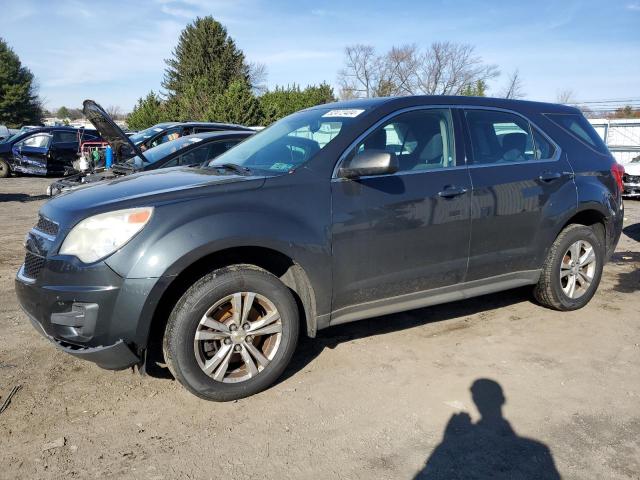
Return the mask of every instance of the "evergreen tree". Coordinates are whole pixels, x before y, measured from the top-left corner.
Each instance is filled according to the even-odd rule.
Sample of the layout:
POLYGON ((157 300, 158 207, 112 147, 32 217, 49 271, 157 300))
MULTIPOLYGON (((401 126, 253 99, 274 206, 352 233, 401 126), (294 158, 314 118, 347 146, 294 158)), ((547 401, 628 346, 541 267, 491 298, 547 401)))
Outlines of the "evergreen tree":
POLYGON ((283 117, 302 109, 318 105, 335 101, 335 97, 331 86, 323 82, 320 86, 311 85, 302 90, 296 85, 284 87, 277 87, 273 90, 266 93, 260 97, 260 102, 264 116, 262 124, 267 125, 283 117))
POLYGON ((152 91, 145 97, 139 99, 133 110, 127 117, 127 123, 128 127, 134 130, 141 130, 149 127, 166 120, 167 118, 166 109, 164 103, 158 95, 152 91))
POLYGON ((63 106, 59 108, 56 115, 58 118, 65 119, 70 117, 70 113, 68 109, 64 106, 63 106))
POLYGON ((40 124, 42 116, 42 108, 36 92, 36 87, 33 75, 28 68, 24 67, 15 53, 1 37, 0 40, 0 123, 12 128, 19 127, 25 124, 40 124))
POLYGON ((178 43, 173 52, 173 58, 166 60, 167 66, 164 77, 163 86, 167 91, 170 98, 192 91, 194 84, 198 84, 201 89, 203 85, 207 88, 207 94, 215 95, 224 93, 231 83, 240 80, 249 83, 249 68, 245 62, 245 58, 243 53, 228 35, 225 27, 210 16, 202 18, 198 17, 182 31, 178 43))
POLYGON ((253 94, 249 85, 246 81, 239 80, 232 83, 224 93, 216 96, 209 109, 206 116, 206 120, 211 121, 218 121, 234 123, 250 126, 262 124, 263 116, 259 100, 253 94))
POLYGON ((460 95, 467 96, 473 96, 484 97, 486 96, 487 84, 484 80, 480 79, 475 82, 475 84, 468 85, 463 88, 460 95))

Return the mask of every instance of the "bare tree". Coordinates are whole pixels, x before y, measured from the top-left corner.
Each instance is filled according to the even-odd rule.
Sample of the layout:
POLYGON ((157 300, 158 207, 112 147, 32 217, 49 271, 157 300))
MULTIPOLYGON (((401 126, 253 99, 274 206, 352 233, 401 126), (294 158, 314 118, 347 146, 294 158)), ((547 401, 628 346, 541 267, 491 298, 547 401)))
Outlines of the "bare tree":
POLYGON ((394 47, 384 55, 378 56, 373 47, 365 45, 353 45, 345 49, 345 66, 338 75, 342 98, 365 97, 392 95, 415 95, 419 94, 438 95, 460 95, 465 89, 479 81, 484 82, 499 75, 496 65, 485 64, 480 56, 476 55, 473 46, 448 42, 434 42, 422 53, 415 44, 394 47))
POLYGON ((111 105, 106 108, 106 111, 112 119, 117 120, 115 119, 119 119, 122 115, 122 111, 120 107, 116 105, 111 105))
POLYGON ((474 84, 479 80, 485 82, 500 75, 497 65, 485 64, 480 56, 476 55, 474 46, 466 44, 458 44, 451 42, 435 42, 424 52, 420 63, 422 67, 418 70, 419 80, 419 93, 434 95, 460 95, 467 86, 474 84))
POLYGON ((510 76, 507 84, 501 93, 501 97, 508 99, 517 99, 524 98, 526 94, 523 91, 522 85, 522 81, 518 69, 516 69, 510 76))
POLYGON ((416 74, 420 65, 420 55, 417 47, 414 43, 398 47, 394 47, 388 52, 380 63, 383 68, 383 76, 391 95, 413 95, 417 90, 418 82, 418 78, 416 74))
POLYGON ((575 103, 575 96, 573 90, 569 88, 565 88, 567 89, 560 90, 557 92, 556 99, 557 103, 564 104, 571 104, 575 103))
POLYGON ((266 83, 268 75, 267 68, 265 64, 257 62, 250 62, 248 65, 248 71, 249 81, 254 94, 259 95, 263 94, 267 91, 267 87, 266 83))
POLYGON ((338 82, 340 86, 341 93, 348 98, 364 97, 367 98, 376 96, 380 75, 380 62, 374 48, 369 45, 358 44, 345 47, 345 67, 338 72, 338 82))

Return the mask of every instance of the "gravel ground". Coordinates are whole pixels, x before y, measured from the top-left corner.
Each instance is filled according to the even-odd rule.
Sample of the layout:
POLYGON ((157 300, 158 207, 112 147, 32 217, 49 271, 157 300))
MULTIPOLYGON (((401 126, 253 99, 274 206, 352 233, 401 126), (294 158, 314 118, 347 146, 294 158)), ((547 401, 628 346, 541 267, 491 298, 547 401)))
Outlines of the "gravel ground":
POLYGON ((532 303, 527 288, 326 329, 316 340, 304 340, 283 380, 264 393, 236 402, 217 404, 198 400, 169 378, 143 377, 130 371, 108 372, 57 351, 33 329, 15 300, 13 278, 23 259, 22 241, 44 199, 42 193, 51 179, 21 178, 0 179, 0 353, 0 405, 14 386, 22 385, 0 417, 0 478, 126 478, 147 479, 196 478, 307 478, 384 479, 437 478, 423 473, 425 462, 444 469, 456 464, 462 471, 460 478, 482 478, 503 457, 526 471, 529 478, 554 478, 554 468, 566 479, 639 479, 640 471, 640 202, 626 201, 625 230, 614 258, 606 267, 598 294, 586 308, 569 314, 550 311, 532 303))

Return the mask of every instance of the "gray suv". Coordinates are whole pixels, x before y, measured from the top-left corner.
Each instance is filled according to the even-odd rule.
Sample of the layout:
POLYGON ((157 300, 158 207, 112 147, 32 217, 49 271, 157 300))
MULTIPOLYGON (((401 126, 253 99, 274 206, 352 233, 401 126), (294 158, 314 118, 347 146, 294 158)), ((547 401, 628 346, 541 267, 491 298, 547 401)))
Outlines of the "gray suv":
POLYGON ((173 168, 131 175, 63 194, 45 204, 26 241, 26 258, 15 279, 18 298, 36 328, 58 348, 112 370, 138 365, 143 371, 153 352, 162 352, 173 376, 194 394, 213 401, 246 397, 268 387, 282 374, 293 355, 300 332, 314 338, 317 331, 333 325, 529 285, 539 304, 561 311, 584 307, 596 292, 604 264, 618 243, 623 219, 622 171, 579 110, 561 105, 484 98, 429 96, 358 100, 315 107, 290 115, 199 168, 173 168))

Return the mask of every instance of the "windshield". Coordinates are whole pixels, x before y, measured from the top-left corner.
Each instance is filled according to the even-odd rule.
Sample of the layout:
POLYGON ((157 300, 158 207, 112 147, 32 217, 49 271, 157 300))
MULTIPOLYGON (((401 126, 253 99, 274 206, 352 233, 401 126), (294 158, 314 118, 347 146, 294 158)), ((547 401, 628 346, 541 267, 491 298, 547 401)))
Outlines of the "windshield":
POLYGON ((23 132, 17 132, 1 141, 0 143, 7 143, 11 142, 19 137, 25 133, 23 132))
POLYGON ((202 137, 195 135, 190 136, 182 137, 175 140, 164 143, 144 151, 144 158, 142 159, 138 156, 134 157, 125 163, 136 165, 138 167, 142 166, 142 163, 147 164, 152 164, 160 160, 177 151, 204 140, 202 137))
POLYGON ((134 134, 129 137, 134 144, 138 144, 165 130, 168 127, 158 125, 153 126, 141 131, 134 134))
POLYGON ((235 164, 252 169, 265 170, 275 173, 280 172, 287 172, 309 161, 316 154, 340 134, 344 126, 354 121, 354 118, 363 113, 363 109, 338 109, 320 108, 296 113, 283 119, 224 153, 209 163, 210 167, 221 166, 225 164, 235 164))

